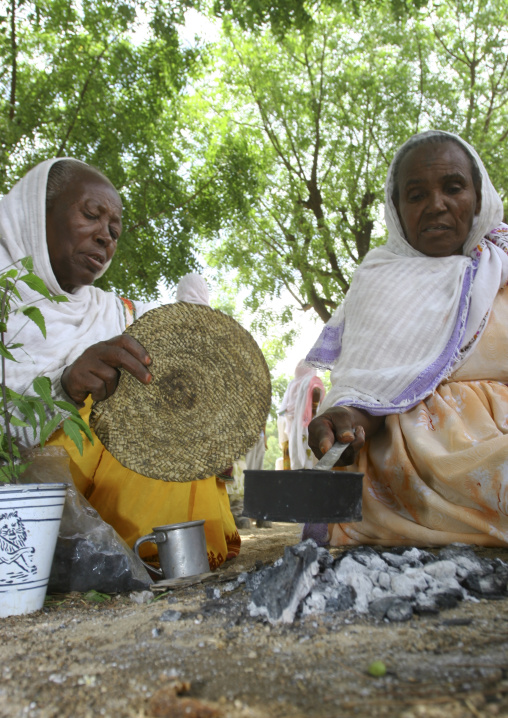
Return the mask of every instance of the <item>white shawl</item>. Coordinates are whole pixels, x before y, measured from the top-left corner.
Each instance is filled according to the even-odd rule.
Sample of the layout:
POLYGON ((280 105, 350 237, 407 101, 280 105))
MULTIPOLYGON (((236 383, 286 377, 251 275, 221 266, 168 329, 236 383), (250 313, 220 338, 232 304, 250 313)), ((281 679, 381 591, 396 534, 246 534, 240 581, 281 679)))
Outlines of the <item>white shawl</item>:
POLYGON ((182 277, 177 285, 176 294, 176 301, 180 301, 209 306, 209 291, 205 280, 199 273, 191 272, 182 277))
MULTIPOLYGON (((508 227, 501 225, 503 206, 477 153, 459 137, 442 132, 432 131, 422 135, 451 135, 464 146, 477 163, 482 179, 482 205, 464 245, 463 255, 440 258, 429 257, 414 249, 406 240, 392 199, 394 158, 389 170, 385 188, 385 216, 389 236, 385 246, 371 250, 355 273, 349 292, 326 326, 306 359, 309 363, 322 368, 331 368, 332 387, 321 407, 321 411, 334 405, 353 405, 379 415, 405 411, 430 394, 458 363, 463 361, 478 340, 497 292, 508 280, 508 227)), ((421 137, 416 134, 398 152, 421 137)))
MULTIPOLYGON (((12 351, 19 363, 6 361, 7 385, 19 393, 32 393, 31 385, 35 377, 44 375, 52 380, 54 398, 70 401, 59 383, 64 368, 73 362, 88 347, 97 342, 108 339, 123 332, 126 326, 123 302, 115 295, 92 286, 83 286, 73 293, 63 292, 52 270, 46 240, 46 189, 48 173, 51 166, 63 157, 42 162, 26 174, 0 202, 0 270, 26 256, 33 256, 34 272, 43 279, 50 292, 67 296, 69 302, 56 304, 43 299, 24 284, 18 284, 24 305, 36 300, 46 322, 47 336, 46 341, 37 326, 18 313, 9 320, 7 338, 23 343, 25 347, 12 351)), ((33 432, 18 432, 23 444, 34 444, 33 432)), ((135 302, 137 315, 156 305, 135 302)))

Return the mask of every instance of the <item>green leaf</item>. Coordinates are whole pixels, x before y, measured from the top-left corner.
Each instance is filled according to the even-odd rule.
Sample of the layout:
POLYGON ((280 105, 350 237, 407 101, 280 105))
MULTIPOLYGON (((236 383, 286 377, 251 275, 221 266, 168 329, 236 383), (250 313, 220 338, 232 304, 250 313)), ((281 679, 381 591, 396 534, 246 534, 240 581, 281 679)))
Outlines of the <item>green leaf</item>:
POLYGON ((9 423, 15 426, 22 427, 27 427, 30 425, 29 424, 13 415, 12 414, 9 418, 9 423))
POLYGON ((74 416, 81 417, 78 409, 74 405, 69 402, 62 400, 55 400, 54 403, 57 407, 63 410, 68 412, 74 416))
POLYGON ((24 398, 20 400, 13 400, 13 402, 20 412, 25 418, 28 422, 33 430, 35 439, 37 430, 37 418, 34 411, 33 404, 34 400, 24 398))
POLYGON ((36 275, 32 273, 29 273, 20 277, 20 281, 23 281, 31 289, 37 292, 46 298, 51 299, 51 295, 44 282, 41 278, 36 275))
POLYGON ((1 355, 8 359, 13 361, 17 361, 8 350, 5 345, 1 342, 0 343, 0 355, 1 355))
POLYGON ((0 281, 3 285, 5 282, 3 281, 9 278, 16 278, 18 274, 18 270, 14 269, 12 269, 5 272, 0 275, 0 281))
POLYGON ((8 387, 5 388, 7 399, 12 402, 15 403, 15 401, 19 399, 23 399, 23 396, 8 387))
POLYGON ((44 406, 40 400, 34 399, 32 403, 33 408, 38 417, 39 424, 43 426, 47 419, 45 410, 44 406))
POLYGON ((10 290, 21 302, 21 296, 18 289, 13 285, 10 290))
POLYGON ((39 308, 32 306, 28 306, 21 310, 24 315, 36 324, 45 338, 46 338, 46 327, 44 318, 39 308))
POLYGON ((47 440, 53 433, 61 422, 62 417, 59 413, 51 418, 49 422, 48 422, 42 426, 41 425, 40 440, 41 447, 43 447, 47 440))
POLYGON ((51 395, 51 382, 48 377, 42 376, 44 377, 37 377, 33 382, 33 386, 34 390, 42 399, 48 406, 52 410, 54 407, 54 403, 53 399, 51 395))
POLYGON ((83 438, 81 432, 75 422, 74 423, 70 417, 64 421, 63 425, 63 429, 65 433, 75 444, 79 451, 80 455, 83 455, 83 438))
POLYGON ((61 303, 68 302, 69 298, 63 295, 56 295, 50 297, 50 301, 57 303, 61 303))
POLYGON ((111 600, 113 596, 103 593, 97 591, 92 589, 85 593, 83 597, 85 600, 96 603, 99 603, 111 600))
POLYGON ((30 272, 34 271, 33 270, 33 259, 30 255, 26 257, 21 259, 20 262, 25 269, 30 272))

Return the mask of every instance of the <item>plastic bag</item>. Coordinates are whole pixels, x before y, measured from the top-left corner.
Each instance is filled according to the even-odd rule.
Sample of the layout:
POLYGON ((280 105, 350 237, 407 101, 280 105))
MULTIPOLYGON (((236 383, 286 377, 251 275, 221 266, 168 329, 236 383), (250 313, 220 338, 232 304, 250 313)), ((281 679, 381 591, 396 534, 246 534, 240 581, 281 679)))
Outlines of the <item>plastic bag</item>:
POLYGON ((42 451, 38 449, 32 450, 26 458, 33 462, 24 473, 21 479, 21 483, 48 483, 61 482, 69 484, 47 592, 64 593, 74 591, 85 592, 93 589, 102 593, 114 593, 147 589, 153 583, 139 558, 109 524, 105 522, 85 498, 75 488, 69 466, 69 456, 63 447, 49 446, 42 451))

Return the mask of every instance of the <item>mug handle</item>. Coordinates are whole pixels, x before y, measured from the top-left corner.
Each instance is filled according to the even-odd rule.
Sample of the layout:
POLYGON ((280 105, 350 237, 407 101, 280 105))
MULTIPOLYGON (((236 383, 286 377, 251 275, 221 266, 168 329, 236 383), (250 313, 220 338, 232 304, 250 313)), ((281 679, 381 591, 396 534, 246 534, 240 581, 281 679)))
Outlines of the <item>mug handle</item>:
POLYGON ((162 570, 155 567, 147 563, 143 560, 139 554, 139 548, 143 543, 147 542, 158 543, 157 539, 155 534, 150 534, 139 538, 135 543, 133 547, 133 550, 146 568, 150 571, 154 573, 163 578, 164 576, 162 570))

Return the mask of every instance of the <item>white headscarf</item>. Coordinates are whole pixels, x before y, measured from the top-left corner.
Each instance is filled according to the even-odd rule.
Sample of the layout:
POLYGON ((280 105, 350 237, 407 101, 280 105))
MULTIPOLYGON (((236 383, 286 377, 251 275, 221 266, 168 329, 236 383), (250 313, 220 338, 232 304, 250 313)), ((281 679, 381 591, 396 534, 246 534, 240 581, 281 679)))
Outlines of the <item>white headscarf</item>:
POLYGON ((209 306, 209 292, 208 287, 203 277, 197 273, 189 273, 181 278, 177 286, 176 295, 176 300, 186 302, 205 305, 209 306))
POLYGON ((387 245, 370 251, 356 272, 346 298, 326 326, 307 358, 308 362, 324 368, 332 368, 332 389, 327 395, 320 410, 337 404, 354 405, 377 415, 405 411, 432 392, 436 387, 466 355, 460 347, 473 348, 478 339, 497 292, 508 280, 508 227, 501 225, 503 206, 477 153, 459 137, 441 131, 432 131, 414 136, 400 149, 390 167, 385 188, 385 217, 389 234, 387 245), (398 155, 420 139, 438 135, 452 138, 460 143, 477 164, 482 178, 482 205, 464 245, 463 255, 437 258, 427 256, 413 248, 406 240, 392 199, 393 171, 398 155))
MULTIPOLYGON (((115 295, 92 286, 82 286, 71 294, 62 290, 52 270, 46 240, 46 190, 48 173, 53 164, 67 158, 55 158, 40 163, 25 175, 0 202, 0 270, 16 261, 29 255, 33 257, 34 272, 41 277, 52 294, 66 295, 68 302, 55 304, 43 299, 21 282, 19 286, 23 304, 36 301, 45 319, 47 335, 45 340, 36 325, 19 313, 9 320, 8 337, 16 336, 16 341, 24 344, 24 348, 12 351, 20 363, 7 362, 7 385, 20 393, 27 391, 31 394, 31 385, 34 378, 44 375, 51 379, 55 398, 69 400, 61 388, 60 378, 64 369, 93 344, 122 333, 126 325, 123 302, 115 295)), ((138 315, 155 305, 136 303, 138 315)))

